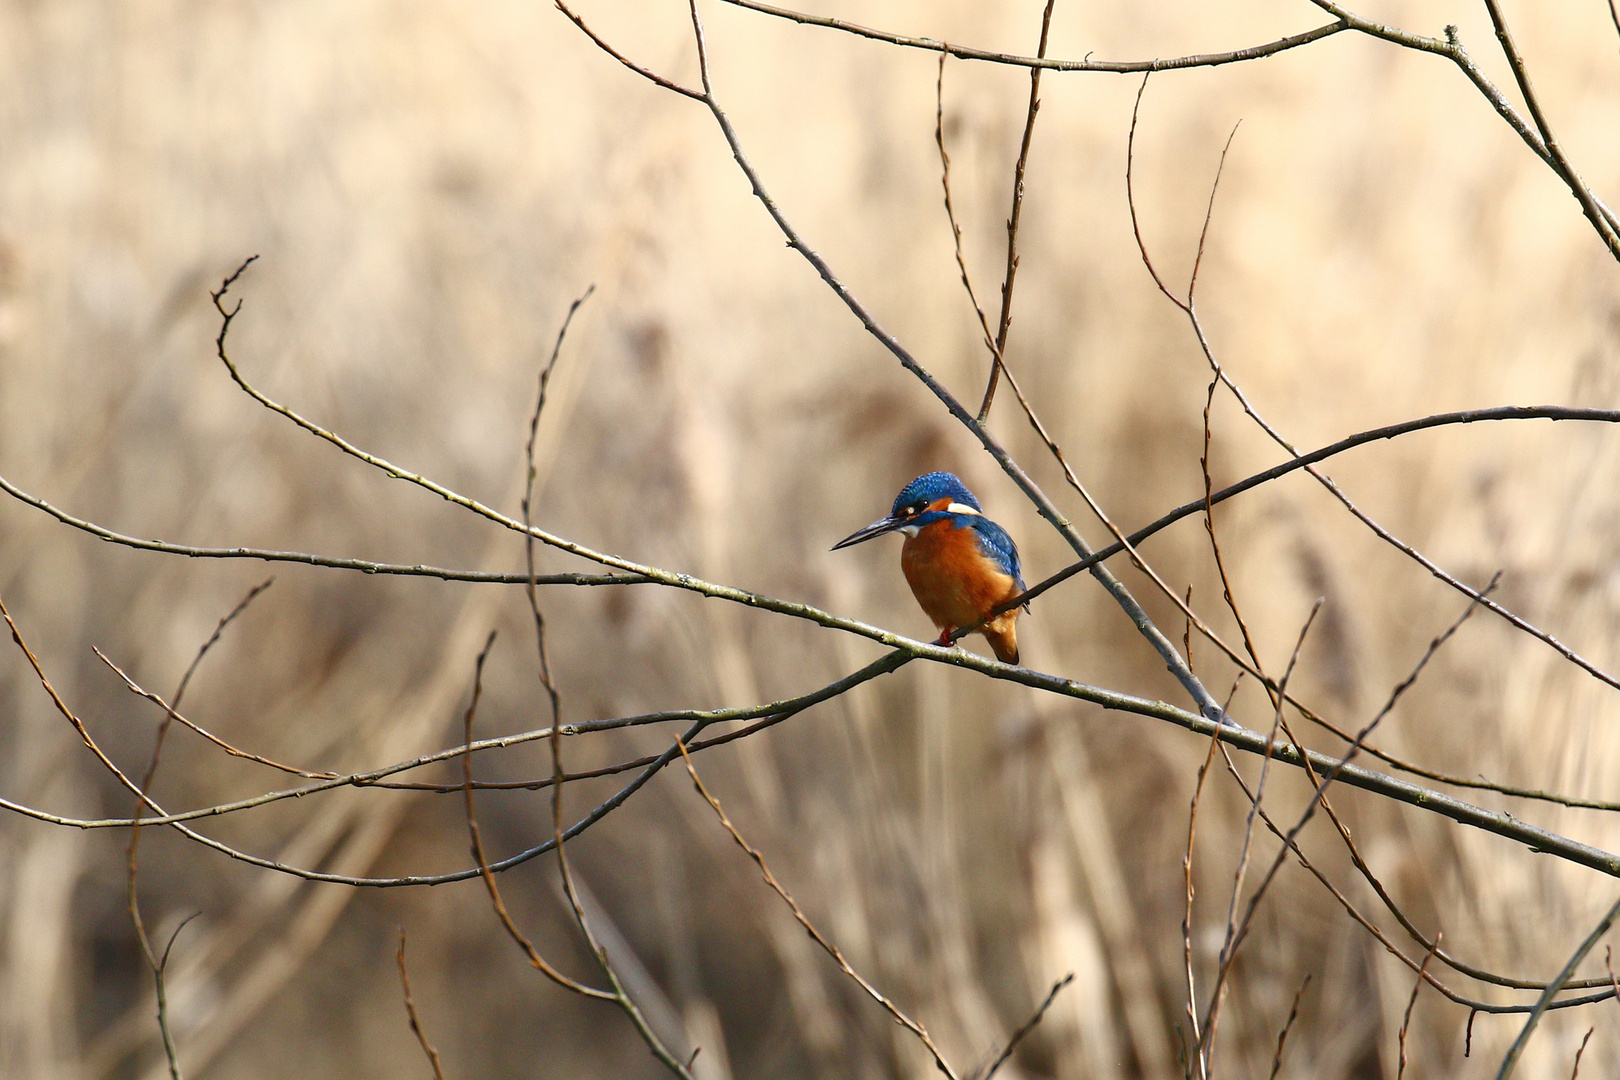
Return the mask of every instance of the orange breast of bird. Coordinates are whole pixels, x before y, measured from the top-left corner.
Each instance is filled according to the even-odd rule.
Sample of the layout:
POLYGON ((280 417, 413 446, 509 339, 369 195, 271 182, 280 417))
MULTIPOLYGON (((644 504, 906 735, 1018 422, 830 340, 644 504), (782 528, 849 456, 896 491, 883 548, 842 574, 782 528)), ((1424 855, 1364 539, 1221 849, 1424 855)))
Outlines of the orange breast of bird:
MULTIPOLYGON (((919 605, 943 633, 976 624, 991 610, 1019 593, 1015 580, 982 552, 975 529, 957 526, 947 518, 924 527, 916 536, 907 538, 902 548, 902 569, 919 605)), ((1013 624, 1020 609, 1015 608, 991 621, 982 631, 1003 661, 1016 663, 1017 653, 1013 624)))

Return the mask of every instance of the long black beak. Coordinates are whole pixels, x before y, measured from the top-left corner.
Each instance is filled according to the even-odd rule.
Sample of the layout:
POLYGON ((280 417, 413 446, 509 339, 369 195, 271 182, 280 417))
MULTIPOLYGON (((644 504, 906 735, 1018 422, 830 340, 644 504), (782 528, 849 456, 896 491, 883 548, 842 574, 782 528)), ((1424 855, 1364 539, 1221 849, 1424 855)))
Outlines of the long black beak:
POLYGON ((905 525, 908 519, 892 515, 872 524, 854 533, 833 546, 832 550, 839 550, 865 541, 880 535, 894 531, 905 525))

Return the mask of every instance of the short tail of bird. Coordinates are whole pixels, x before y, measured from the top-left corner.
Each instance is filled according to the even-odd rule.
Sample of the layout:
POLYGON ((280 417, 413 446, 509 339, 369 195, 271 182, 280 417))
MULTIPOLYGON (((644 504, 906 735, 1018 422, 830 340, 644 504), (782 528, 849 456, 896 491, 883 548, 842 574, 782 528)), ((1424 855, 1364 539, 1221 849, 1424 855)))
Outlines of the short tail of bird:
POLYGON ((999 660, 1004 663, 1017 665, 1019 661, 1019 653, 1016 637, 1016 627, 1013 619, 1004 616, 986 625, 981 631, 999 660))

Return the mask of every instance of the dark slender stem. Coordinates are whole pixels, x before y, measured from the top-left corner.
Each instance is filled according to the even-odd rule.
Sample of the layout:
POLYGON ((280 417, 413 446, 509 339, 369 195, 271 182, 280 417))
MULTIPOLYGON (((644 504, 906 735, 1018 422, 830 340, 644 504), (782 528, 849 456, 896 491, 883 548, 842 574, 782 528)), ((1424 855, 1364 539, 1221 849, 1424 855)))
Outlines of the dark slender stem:
POLYGON ((933 38, 902 35, 870 28, 842 20, 809 14, 764 3, 759 0, 723 0, 733 5, 800 24, 821 27, 888 44, 930 51, 942 51, 961 59, 1057 71, 1083 71, 1117 73, 1178 70, 1218 66, 1255 60, 1300 47, 1350 28, 1346 21, 1341 20, 1301 33, 1256 46, 1226 52, 1139 61, 1071 60, 1021 56, 950 44, 933 38))
MULTIPOLYGON (((1039 105, 1039 92, 1042 67, 1032 67, 1030 73, 1031 85, 1026 119, 1019 154, 1015 164, 1011 211, 1006 225, 1008 238, 1005 270, 1001 293, 1002 301, 989 378, 976 419, 981 426, 987 421, 1003 365, 1012 315, 1013 292, 1019 261, 1017 241, 1025 193, 1025 176, 1039 105)), ((1047 52, 1050 24, 1056 0, 1047 0, 1043 12, 1037 57, 1044 58, 1047 52)))
POLYGON ((1553 998, 1572 976, 1576 967, 1607 932, 1620 914, 1620 900, 1616 900, 1599 923, 1575 951, 1553 981, 1548 984, 1529 1015, 1524 1026, 1507 1053, 1496 1075, 1496 1080, 1509 1080, 1527 1044, 1541 1017, 1553 1003, 1553 998))

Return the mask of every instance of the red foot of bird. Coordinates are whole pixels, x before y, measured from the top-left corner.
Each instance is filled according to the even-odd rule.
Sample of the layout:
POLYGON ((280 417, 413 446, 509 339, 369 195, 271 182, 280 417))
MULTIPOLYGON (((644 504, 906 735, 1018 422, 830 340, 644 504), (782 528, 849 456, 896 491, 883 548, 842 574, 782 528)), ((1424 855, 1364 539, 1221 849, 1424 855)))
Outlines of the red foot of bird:
POLYGON ((941 632, 940 637, 932 643, 937 646, 949 647, 954 644, 951 640, 951 636, 954 632, 954 628, 948 628, 941 632))

